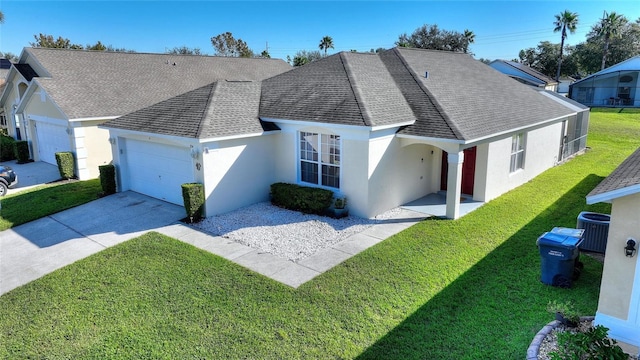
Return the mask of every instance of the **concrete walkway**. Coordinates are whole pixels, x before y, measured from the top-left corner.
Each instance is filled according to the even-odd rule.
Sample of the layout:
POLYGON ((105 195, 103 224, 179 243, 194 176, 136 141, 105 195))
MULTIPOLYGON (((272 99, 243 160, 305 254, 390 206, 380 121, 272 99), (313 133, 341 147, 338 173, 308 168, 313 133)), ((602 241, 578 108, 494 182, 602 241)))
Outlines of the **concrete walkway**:
POLYGON ((298 262, 293 262, 229 240, 202 232, 180 222, 185 215, 184 208, 133 192, 115 194, 5 231, 0 232, 0 295, 81 259, 150 231, 156 231, 203 249, 282 283, 295 288, 337 265, 345 260, 424 219, 425 214, 404 210, 394 219, 387 220, 298 262))

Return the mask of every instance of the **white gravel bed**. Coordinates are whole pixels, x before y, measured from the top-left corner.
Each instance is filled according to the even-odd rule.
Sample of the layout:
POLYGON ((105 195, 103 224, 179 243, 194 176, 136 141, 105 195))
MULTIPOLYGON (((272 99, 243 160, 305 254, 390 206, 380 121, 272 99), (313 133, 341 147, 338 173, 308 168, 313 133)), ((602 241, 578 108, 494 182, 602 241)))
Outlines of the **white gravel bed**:
POLYGON ((374 219, 367 219, 351 216, 340 219, 302 213, 273 206, 270 202, 262 202, 224 214, 207 218, 200 222, 192 225, 196 228, 272 254, 293 261, 298 261, 310 256, 320 250, 331 246, 383 220, 392 218, 400 213, 400 209, 396 208, 379 215, 374 219))

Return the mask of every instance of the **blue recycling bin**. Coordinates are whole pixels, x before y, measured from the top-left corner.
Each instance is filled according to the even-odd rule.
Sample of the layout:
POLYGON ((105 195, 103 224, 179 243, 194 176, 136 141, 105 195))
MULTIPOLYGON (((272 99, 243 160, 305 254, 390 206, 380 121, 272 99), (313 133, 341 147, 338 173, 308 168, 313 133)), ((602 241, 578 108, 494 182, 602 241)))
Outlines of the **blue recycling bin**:
POLYGON ((566 288, 571 287, 574 275, 579 274, 580 269, 578 268, 580 251, 579 247, 583 239, 584 229, 576 229, 556 227, 540 236, 537 241, 537 245, 539 249, 541 258, 541 280, 544 284, 566 288))

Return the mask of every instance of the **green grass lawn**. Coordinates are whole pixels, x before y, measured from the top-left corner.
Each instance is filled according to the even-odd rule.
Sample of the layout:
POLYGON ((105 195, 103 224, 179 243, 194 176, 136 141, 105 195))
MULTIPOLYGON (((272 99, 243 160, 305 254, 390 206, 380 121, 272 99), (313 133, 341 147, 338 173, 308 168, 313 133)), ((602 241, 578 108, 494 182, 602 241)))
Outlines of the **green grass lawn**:
POLYGON ((60 211, 67 209, 89 202, 98 198, 98 194, 102 191, 99 179, 92 180, 57 183, 44 185, 18 193, 9 195, 0 199, 2 207, 0 210, 0 231, 53 214, 60 211))
POLYGON ((535 244, 537 237, 554 226, 574 227, 579 211, 609 212, 608 205, 585 206, 585 195, 640 144, 640 113, 592 112, 588 152, 563 165, 558 166, 457 221, 427 220, 377 245, 294 290, 213 255, 153 232, 106 250, 10 292, 0 297, 0 358, 148 358, 211 358, 290 359, 294 358, 431 359, 522 359, 535 333, 554 317, 545 310, 549 300, 572 301, 583 315, 593 315, 596 309, 602 265, 583 255, 585 270, 572 289, 559 289, 541 284, 539 254, 535 244))

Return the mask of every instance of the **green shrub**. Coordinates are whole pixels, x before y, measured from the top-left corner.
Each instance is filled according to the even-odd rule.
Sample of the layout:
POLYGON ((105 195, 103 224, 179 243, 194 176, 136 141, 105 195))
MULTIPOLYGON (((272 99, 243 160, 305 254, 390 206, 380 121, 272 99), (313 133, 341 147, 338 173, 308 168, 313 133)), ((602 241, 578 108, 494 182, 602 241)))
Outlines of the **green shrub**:
POLYGON ((69 179, 74 178, 75 163, 73 153, 69 152, 57 152, 55 154, 56 160, 60 174, 61 178, 65 179, 69 179))
POLYGON ((115 166, 111 164, 107 165, 103 165, 99 166, 100 180, 101 185, 104 195, 110 195, 115 193, 116 191, 115 166))
POLYGON ((0 133, 0 161, 7 161, 16 159, 15 152, 15 139, 9 136, 0 133))
POLYGON ((204 212, 204 205, 205 201, 204 190, 203 184, 197 183, 186 183, 182 185, 182 192, 184 204, 185 209, 190 222, 195 222, 199 221, 202 217, 204 212))
POLYGON ((15 144, 15 155, 17 159, 17 162, 21 164, 29 162, 29 151, 28 142, 26 141, 16 141, 15 144))
POLYGON ((295 184, 279 183, 275 183, 271 185, 271 201, 274 205, 288 209, 298 211, 305 213, 309 213, 325 215, 332 204, 333 196, 333 192, 329 190, 317 188, 301 186, 295 184))
POLYGON ((560 351, 550 353, 552 360, 559 360, 604 359, 617 360, 624 360, 628 359, 628 355, 617 345, 615 340, 607 338, 608 328, 601 325, 597 325, 586 332, 576 332, 566 331, 558 333, 558 343, 560 351))

